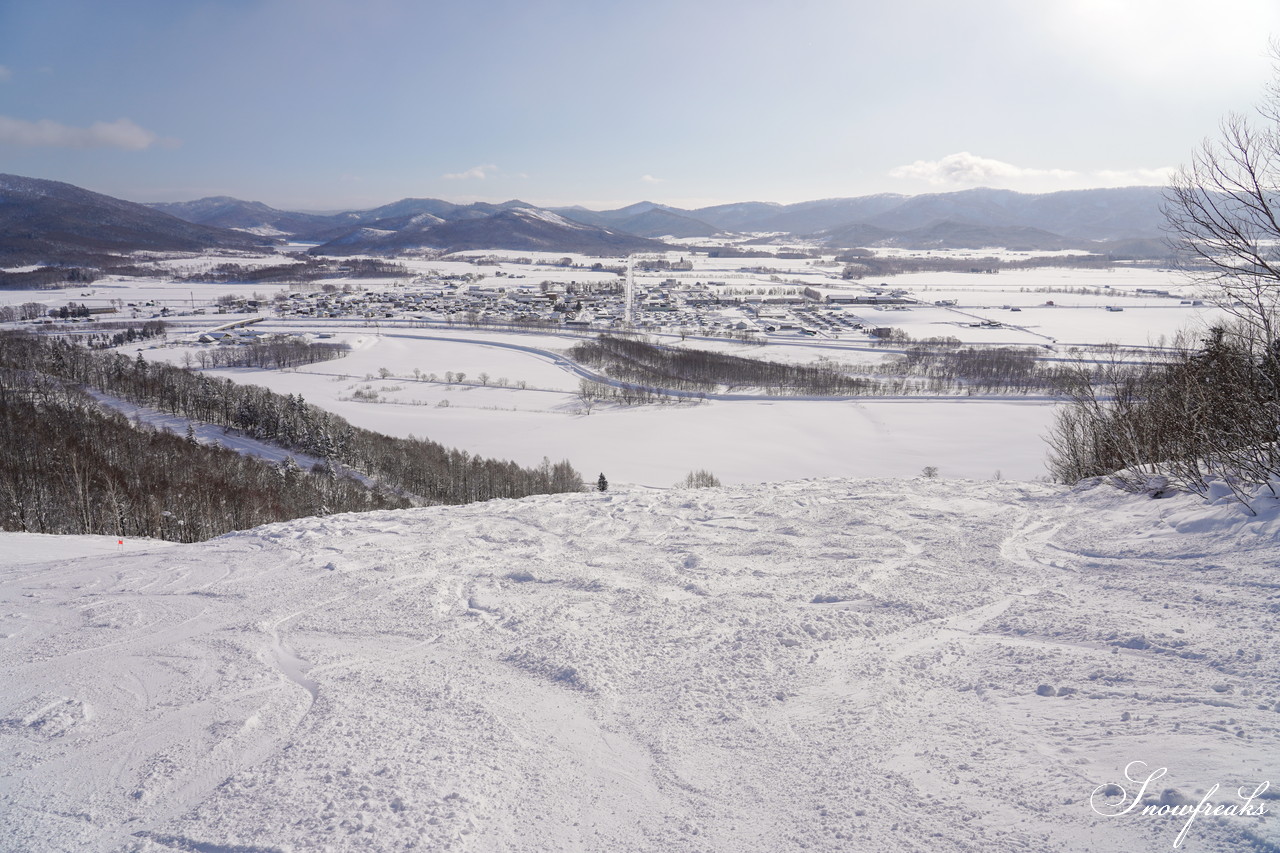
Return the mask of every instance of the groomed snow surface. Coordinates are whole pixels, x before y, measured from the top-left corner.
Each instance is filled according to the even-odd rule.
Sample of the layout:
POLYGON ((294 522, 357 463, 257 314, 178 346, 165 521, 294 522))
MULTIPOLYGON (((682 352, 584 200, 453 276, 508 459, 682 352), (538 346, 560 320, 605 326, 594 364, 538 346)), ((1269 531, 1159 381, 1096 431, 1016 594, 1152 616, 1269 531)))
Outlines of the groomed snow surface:
MULTIPOLYGON (((5 535, 0 595, 0 849, 11 851, 753 851, 1170 851, 1187 819, 1131 812, 1111 817, 1094 789, 1167 768, 1145 794, 1148 803, 1196 802, 1217 783, 1212 802, 1241 804, 1234 792, 1280 777, 1280 653, 1275 642, 1280 598, 1277 506, 1265 497, 1252 518, 1227 501, 1131 496, 1102 485, 1072 490, 1043 484, 919 479, 806 481, 704 490, 628 490, 300 520, 181 546, 116 540, 5 535)), ((1280 842, 1274 789, 1253 802, 1265 816, 1198 816, 1177 849, 1192 851, 1274 850, 1280 842)))

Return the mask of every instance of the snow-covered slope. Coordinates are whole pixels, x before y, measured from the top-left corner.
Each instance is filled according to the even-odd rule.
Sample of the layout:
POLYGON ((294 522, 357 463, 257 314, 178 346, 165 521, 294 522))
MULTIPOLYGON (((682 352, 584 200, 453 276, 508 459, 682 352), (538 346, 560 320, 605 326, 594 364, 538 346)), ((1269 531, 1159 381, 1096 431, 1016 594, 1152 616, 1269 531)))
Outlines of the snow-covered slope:
MULTIPOLYGON (((730 489, 609 492, 303 520, 177 547, 126 542, 124 549, 33 563, 31 538, 0 571, 0 850, 909 851, 1170 850, 1186 818, 1108 814, 1097 787, 1167 767, 1146 795, 1170 803, 1220 784, 1215 803, 1280 775, 1280 653, 1275 642, 1280 595, 1275 501, 1255 519, 1184 496, 1165 500, 1013 482, 819 480, 730 489)), ((1264 817, 1197 817, 1180 850, 1275 850, 1280 831, 1271 808, 1264 817)))

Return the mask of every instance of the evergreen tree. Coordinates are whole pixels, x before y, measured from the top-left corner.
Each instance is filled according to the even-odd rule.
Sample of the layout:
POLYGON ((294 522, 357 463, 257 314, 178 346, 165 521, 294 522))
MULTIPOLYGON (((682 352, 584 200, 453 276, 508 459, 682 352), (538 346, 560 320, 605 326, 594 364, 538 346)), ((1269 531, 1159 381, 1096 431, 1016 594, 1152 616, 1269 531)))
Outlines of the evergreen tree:
POLYGON ((603 492, 608 490, 608 482, 604 474, 600 472, 597 482, 597 490, 603 492))

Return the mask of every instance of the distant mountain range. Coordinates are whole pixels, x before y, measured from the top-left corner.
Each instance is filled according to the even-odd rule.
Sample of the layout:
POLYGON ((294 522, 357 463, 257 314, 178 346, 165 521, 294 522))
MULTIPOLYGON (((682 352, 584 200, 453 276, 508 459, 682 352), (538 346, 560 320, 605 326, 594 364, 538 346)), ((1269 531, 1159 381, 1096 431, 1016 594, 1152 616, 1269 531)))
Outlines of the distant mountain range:
POLYGON ((135 204, 53 181, 0 175, 0 260, 7 264, 76 262, 99 255, 137 251, 259 250, 280 239, 316 243, 311 252, 324 255, 393 254, 420 249, 451 251, 486 249, 563 252, 607 256, 672 248, 661 241, 764 234, 814 242, 830 249, 893 247, 920 249, 999 247, 1032 251, 1080 248, 1141 256, 1163 255, 1160 187, 1139 187, 1024 194, 1006 190, 980 189, 912 196, 886 194, 785 204, 746 202, 687 210, 646 201, 613 210, 594 211, 581 207, 545 209, 523 202, 457 204, 437 199, 406 198, 374 209, 321 214, 282 211, 260 203, 219 196, 181 203, 135 204))
POLYGON ((734 203, 688 210, 646 201, 611 210, 592 210, 579 206, 542 209, 523 202, 459 205, 435 199, 405 199, 382 207, 321 217, 276 211, 254 202, 241 202, 238 217, 230 217, 226 198, 155 207, 196 222, 267 233, 280 232, 292 238, 320 242, 317 253, 389 252, 426 247, 455 250, 484 248, 535 249, 611 254, 662 248, 639 240, 683 239, 760 233, 812 240, 834 249, 888 246, 919 249, 1000 247, 1030 250, 1083 249, 1162 252, 1162 189, 1157 186, 1031 194, 989 188, 913 196, 889 194, 810 201, 787 205, 761 202, 734 203), (539 219, 526 214, 536 211, 546 214, 539 219))
POLYGON ((614 255, 668 249, 666 245, 625 230, 609 229, 570 219, 523 202, 456 204, 441 200, 408 198, 370 210, 345 212, 329 215, 301 214, 275 210, 257 202, 243 202, 220 197, 184 203, 151 205, 155 208, 195 222, 320 243, 310 252, 323 255, 390 254, 418 249, 453 251, 481 249, 570 252, 592 255, 614 255))
POLYGON ((1162 239, 1162 187, 1133 187, 1030 194, 983 188, 955 192, 909 196, 889 194, 810 201, 787 205, 751 202, 686 210, 645 202, 612 211, 591 211, 580 208, 558 208, 554 210, 567 218, 654 237, 701 237, 726 232, 761 232, 809 238, 834 248, 890 246, 919 249, 1000 247, 1045 250, 1068 248, 1106 248, 1106 244, 1131 244, 1162 239))
POLYGON ((91 263, 101 259, 135 251, 192 252, 208 249, 262 250, 273 242, 253 234, 195 223, 140 204, 124 201, 64 183, 0 174, 0 265, 91 263))

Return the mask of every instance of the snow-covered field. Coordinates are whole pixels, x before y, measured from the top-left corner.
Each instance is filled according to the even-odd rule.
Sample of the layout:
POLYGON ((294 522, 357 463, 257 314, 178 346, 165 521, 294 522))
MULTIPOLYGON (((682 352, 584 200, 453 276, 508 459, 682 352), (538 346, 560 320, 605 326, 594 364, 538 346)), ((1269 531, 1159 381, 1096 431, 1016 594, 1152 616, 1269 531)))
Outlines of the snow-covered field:
MULTIPOLYGON (((294 521, 191 545, 3 535, 0 544, 0 849, 8 851, 727 851, 1170 851, 1188 818, 1106 805, 1117 783, 1149 804, 1188 802, 1230 805, 1280 774, 1279 509, 1268 497, 1252 519, 1230 504, 1124 495, 1105 486, 1075 490, 1028 483, 903 480, 813 480, 708 490, 628 490, 294 521)), ((1248 804, 1265 816, 1196 816, 1177 849, 1192 851, 1273 851, 1280 842, 1273 788, 1248 804)))
MULTIPOLYGON (((1044 437, 1053 420, 1053 402, 1041 398, 812 400, 806 399, 715 400, 664 406, 596 406, 586 415, 577 393, 580 376, 565 367, 560 353, 582 338, 510 334, 463 330, 399 330, 338 334, 354 348, 348 356, 286 372, 248 369, 210 370, 210 374, 302 396, 360 426, 394 436, 427 438, 474 453, 536 466, 543 458, 567 459, 592 479, 602 471, 614 482, 666 487, 698 468, 710 470, 727 484, 828 476, 915 476, 926 466, 938 467, 943 477, 1036 479, 1046 476, 1044 437), (465 383, 443 383, 446 373, 465 373, 465 383), (376 399, 357 398, 360 391, 376 393, 376 399), (479 385, 482 372, 490 376, 490 385, 479 385), (510 386, 525 379, 526 389, 510 386)), ((142 350, 145 358, 183 363, 187 349, 178 346, 142 350)), ((734 351, 756 356, 759 348, 736 345, 734 351)))

